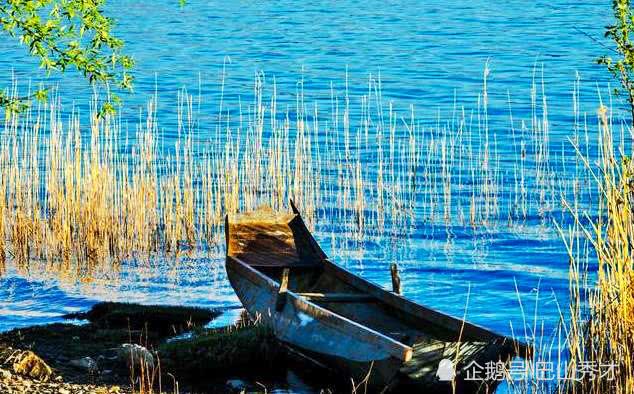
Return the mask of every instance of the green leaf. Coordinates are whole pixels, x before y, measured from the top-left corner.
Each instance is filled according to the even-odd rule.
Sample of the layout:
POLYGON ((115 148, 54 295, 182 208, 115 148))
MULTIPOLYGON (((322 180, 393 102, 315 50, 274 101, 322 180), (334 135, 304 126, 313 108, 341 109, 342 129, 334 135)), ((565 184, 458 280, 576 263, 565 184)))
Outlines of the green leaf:
POLYGON ((48 101, 49 90, 47 89, 39 89, 34 93, 34 97, 37 101, 44 102, 44 103, 48 101))
MULTIPOLYGON (((40 65, 47 73, 53 70, 64 71, 70 68, 74 68, 83 75, 90 84, 102 84, 108 86, 117 86, 131 91, 133 79, 128 71, 133 67, 133 60, 122 53, 123 41, 118 38, 112 28, 114 24, 113 20, 105 16, 103 12, 104 0, 8 0, 0 3, 0 27, 10 35, 18 37, 21 43, 27 46, 29 53, 40 60, 40 65)), ((5 98, 0 103, 0 107, 12 106, 11 111, 17 108, 14 102, 5 98)))

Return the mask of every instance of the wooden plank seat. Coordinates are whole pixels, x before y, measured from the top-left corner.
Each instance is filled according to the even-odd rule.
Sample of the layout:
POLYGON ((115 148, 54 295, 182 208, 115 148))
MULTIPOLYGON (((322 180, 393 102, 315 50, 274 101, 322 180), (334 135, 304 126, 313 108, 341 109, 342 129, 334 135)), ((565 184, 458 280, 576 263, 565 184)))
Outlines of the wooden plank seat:
POLYGON ((376 301, 376 298, 371 296, 371 295, 359 293, 297 293, 301 296, 305 298, 310 301, 327 302, 367 302, 376 301))

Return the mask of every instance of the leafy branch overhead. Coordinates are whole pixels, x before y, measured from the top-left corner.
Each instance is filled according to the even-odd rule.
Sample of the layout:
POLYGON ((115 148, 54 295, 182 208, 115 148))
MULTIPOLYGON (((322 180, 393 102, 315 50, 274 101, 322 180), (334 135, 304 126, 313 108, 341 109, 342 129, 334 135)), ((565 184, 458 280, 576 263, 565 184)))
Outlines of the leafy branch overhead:
MULTIPOLYGON (((112 34, 113 20, 105 15, 102 9, 106 0, 0 0, 0 26, 4 32, 18 39, 27 46, 30 54, 40 59, 40 66, 48 72, 55 71, 63 72, 73 68, 80 72, 91 84, 101 84, 131 90, 133 79, 129 71, 134 65, 132 58, 122 53, 123 41, 112 34)), ((18 110, 27 104, 30 99, 42 99, 46 97, 46 90, 39 90, 31 96, 13 98, 5 92, 0 92, 0 107, 10 110, 18 110)))
POLYGON ((621 89, 615 89, 616 94, 625 94, 629 105, 633 123, 634 125, 634 44, 631 39, 630 34, 634 34, 634 16, 632 12, 630 0, 613 0, 612 5, 615 20, 613 24, 606 27, 605 37, 611 39, 615 45, 615 58, 608 56, 604 56, 599 59, 599 63, 605 65, 610 72, 621 82, 621 89))

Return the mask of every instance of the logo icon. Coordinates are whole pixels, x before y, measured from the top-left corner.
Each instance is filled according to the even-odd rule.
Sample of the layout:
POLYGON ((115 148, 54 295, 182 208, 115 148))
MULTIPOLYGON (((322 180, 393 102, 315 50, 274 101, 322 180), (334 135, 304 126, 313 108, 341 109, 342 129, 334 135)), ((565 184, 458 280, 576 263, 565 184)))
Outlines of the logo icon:
POLYGON ((440 381, 451 381, 455 378, 456 374, 454 365, 452 361, 448 359, 442 359, 439 364, 436 374, 440 381))

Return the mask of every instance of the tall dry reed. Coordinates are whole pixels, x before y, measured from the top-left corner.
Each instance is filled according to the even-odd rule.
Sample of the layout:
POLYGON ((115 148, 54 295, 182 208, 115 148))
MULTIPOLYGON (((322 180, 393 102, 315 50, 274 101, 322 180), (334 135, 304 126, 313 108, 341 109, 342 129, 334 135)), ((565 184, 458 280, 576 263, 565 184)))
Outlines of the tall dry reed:
POLYGON ((568 343, 570 358, 568 365, 568 382, 564 386, 564 392, 601 394, 606 393, 634 393, 634 166, 632 152, 626 152, 624 144, 615 144, 614 127, 608 120, 606 108, 602 106, 599 111, 600 131, 600 160, 594 164, 575 144, 576 150, 591 173, 597 188, 598 205, 596 213, 587 214, 574 203, 565 203, 576 221, 565 237, 571 263, 570 276, 572 301, 568 343), (584 262, 584 252, 580 246, 582 238, 590 243, 596 259, 596 265, 589 269, 584 262), (589 283, 586 276, 593 268, 590 277, 597 280, 589 283))
POLYGON ((489 129, 487 67, 476 111, 455 106, 451 121, 429 125, 418 119, 413 108, 402 114, 383 98, 380 81, 370 77, 367 95, 350 97, 346 88, 341 96, 333 89, 328 111, 321 111, 319 104, 310 105, 304 101, 303 84, 299 85, 293 116, 280 110, 275 84, 267 97, 262 75, 256 78, 252 102, 240 109, 239 119, 231 119, 221 103, 217 124, 203 125, 196 119, 199 102, 185 91, 178 94, 176 123, 161 126, 154 97, 140 116, 134 132, 121 115, 100 117, 93 108, 88 115, 75 111, 64 117, 58 100, 6 118, 0 140, 0 269, 9 261, 23 271, 36 265, 73 277, 86 277, 118 267, 123 261, 176 261, 184 254, 202 253, 221 247, 223 215, 264 205, 285 210, 289 199, 296 201, 310 225, 316 224, 331 232, 335 243, 406 237, 421 223, 434 226, 468 226, 487 230, 499 226, 520 226, 527 220, 547 221, 557 208, 553 202, 558 192, 571 193, 573 181, 556 175, 551 150, 544 88, 536 76, 531 88, 532 118, 518 127, 511 115, 512 150, 500 148, 497 133, 489 129))

